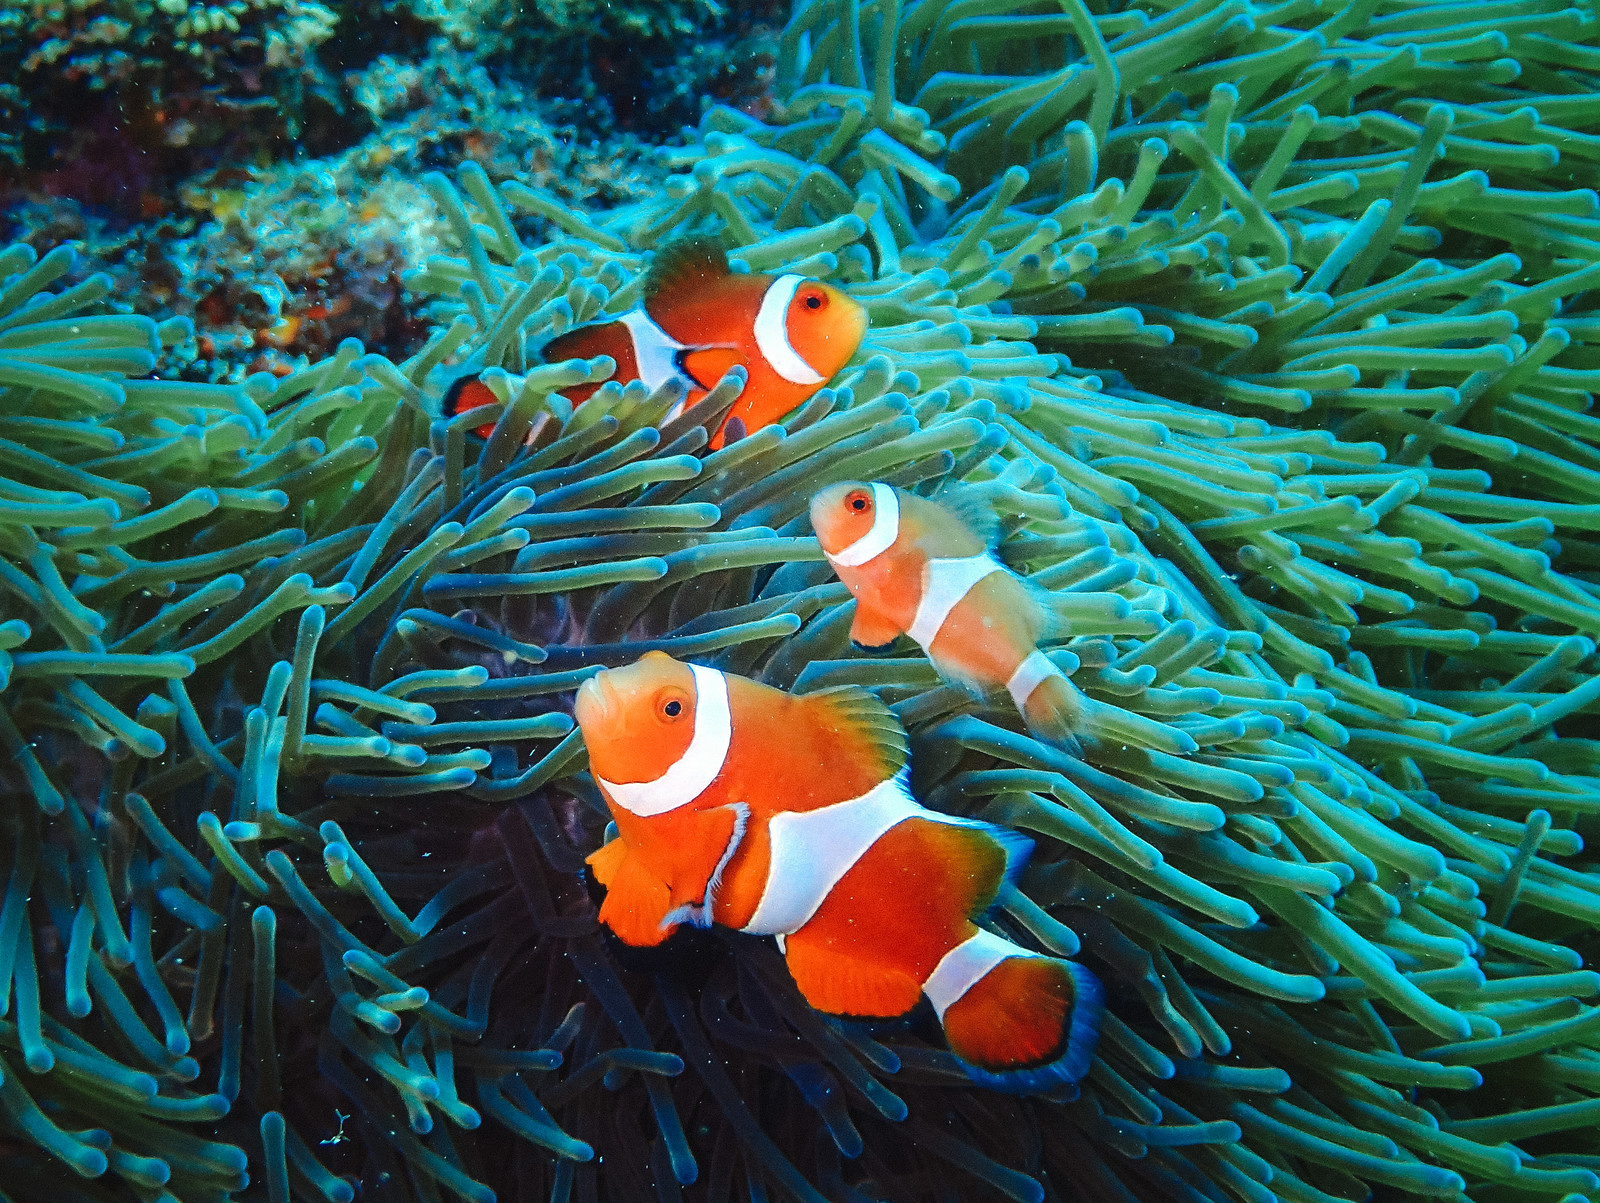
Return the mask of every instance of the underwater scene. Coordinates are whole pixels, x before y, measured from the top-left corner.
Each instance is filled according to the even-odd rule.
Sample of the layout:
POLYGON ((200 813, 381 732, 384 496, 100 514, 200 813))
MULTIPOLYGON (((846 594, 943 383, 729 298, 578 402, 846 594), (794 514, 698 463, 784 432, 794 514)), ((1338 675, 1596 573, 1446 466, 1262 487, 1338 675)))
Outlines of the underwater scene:
POLYGON ((1600 383, 1600 12, 1594 0, 45 0, 41 0, 0 0, 0 1203, 1600 1203, 1600 383))

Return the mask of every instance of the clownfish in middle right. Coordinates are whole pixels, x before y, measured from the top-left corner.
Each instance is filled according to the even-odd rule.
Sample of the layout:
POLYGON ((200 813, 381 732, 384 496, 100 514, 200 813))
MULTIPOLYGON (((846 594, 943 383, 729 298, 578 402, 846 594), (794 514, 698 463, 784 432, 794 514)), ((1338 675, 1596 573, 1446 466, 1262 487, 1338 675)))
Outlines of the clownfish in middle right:
POLYGON ((1033 733, 1074 752, 1082 722, 1081 695, 1037 645, 1051 627, 1051 615, 1038 589, 1000 563, 975 517, 883 483, 844 482, 823 489, 810 500, 810 519, 826 557, 858 603, 849 638, 864 650, 882 649, 904 633, 920 645, 940 675, 981 695, 1005 687, 1033 733))

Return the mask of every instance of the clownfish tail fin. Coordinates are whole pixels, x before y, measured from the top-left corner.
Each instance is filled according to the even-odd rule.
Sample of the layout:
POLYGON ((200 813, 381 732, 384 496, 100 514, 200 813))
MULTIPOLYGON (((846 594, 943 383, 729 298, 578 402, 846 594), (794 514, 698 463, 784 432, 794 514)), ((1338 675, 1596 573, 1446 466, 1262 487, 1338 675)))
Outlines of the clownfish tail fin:
POLYGON ((1081 745, 1077 736, 1084 728, 1084 706, 1081 694, 1043 652, 1036 650, 1025 659, 1007 683, 1012 699, 1034 735, 1074 755, 1081 755, 1081 745))
MULTIPOLYGON (((947 955, 925 989, 934 996, 944 967, 977 942, 984 944, 983 960, 1001 957, 952 1001, 944 1005, 941 1017, 947 1041, 973 1081, 991 1088, 1017 1094, 1051 1092, 1081 1080, 1091 1065, 1103 1013, 1103 991, 1093 972, 1074 962, 1029 954, 986 932, 947 955)), ((934 998, 937 1011, 942 1000, 934 998)))

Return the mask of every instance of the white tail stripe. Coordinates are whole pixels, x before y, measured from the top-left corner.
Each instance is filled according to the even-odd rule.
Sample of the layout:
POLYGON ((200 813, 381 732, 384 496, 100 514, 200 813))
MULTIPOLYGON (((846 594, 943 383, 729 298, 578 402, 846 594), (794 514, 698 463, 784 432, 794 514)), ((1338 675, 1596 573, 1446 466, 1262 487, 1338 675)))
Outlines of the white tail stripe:
POLYGON ((691 664, 696 690, 694 733, 686 751, 664 774, 650 782, 614 783, 595 777, 612 800, 629 812, 642 817, 658 815, 678 808, 696 799, 719 774, 726 760, 731 742, 731 713, 726 679, 720 671, 691 664))
POLYGON ((788 310, 797 289, 806 278, 796 274, 788 274, 779 277, 769 286, 764 296, 754 324, 754 332, 758 348, 771 367, 783 379, 795 384, 821 384, 825 380, 798 354, 789 341, 786 325, 788 310))
POLYGON ((978 582, 994 572, 1002 571, 1002 566, 991 554, 985 553, 977 556, 954 559, 930 559, 924 568, 922 593, 914 620, 906 633, 927 652, 951 612, 978 582))
POLYGON ((942 1023, 947 1009, 966 994, 968 990, 1002 961, 1014 957, 1036 957, 1040 954, 1024 949, 980 928, 977 933, 945 954, 922 987, 942 1023))
POLYGON ((897 495, 891 486, 879 482, 871 484, 874 497, 874 523, 866 534, 837 553, 826 557, 834 567, 859 567, 875 558, 895 543, 899 533, 899 507, 897 495))
POLYGON ((685 380, 678 366, 678 354, 687 348, 668 334, 641 307, 627 311, 617 319, 628 329, 632 343, 639 379, 652 390, 658 389, 671 379, 685 380))
POLYGON ((1064 675, 1059 668, 1050 661, 1044 652, 1035 649, 1018 667, 1007 682, 1006 687, 1018 710, 1022 710, 1036 688, 1045 680, 1051 677, 1060 677, 1064 675))

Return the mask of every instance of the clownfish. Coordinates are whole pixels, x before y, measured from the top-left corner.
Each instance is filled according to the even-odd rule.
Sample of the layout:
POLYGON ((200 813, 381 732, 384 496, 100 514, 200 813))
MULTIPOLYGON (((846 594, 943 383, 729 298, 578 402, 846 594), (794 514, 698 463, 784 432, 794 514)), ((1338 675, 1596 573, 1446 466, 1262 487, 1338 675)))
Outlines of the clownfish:
MULTIPOLYGON (((816 393, 857 351, 867 327, 867 311, 851 297, 831 285, 795 274, 773 275, 734 273, 719 242, 691 237, 668 245, 658 252, 643 282, 643 304, 612 320, 586 324, 557 336, 542 349, 546 361, 610 356, 617 365, 610 379, 627 382, 638 378, 653 390, 676 378, 688 392, 678 411, 700 400, 734 364, 744 366, 749 374, 743 392, 710 442, 711 449, 722 447, 728 423, 738 420, 747 432, 774 423, 816 393)), ((444 411, 449 417, 498 400, 474 375, 453 383, 445 398, 444 411)), ((564 389, 562 394, 576 406, 589 398, 604 381, 564 389)))
POLYGON ((854 686, 799 696, 652 651, 630 667, 602 671, 579 688, 575 708, 592 772, 616 824, 617 835, 587 859, 606 892, 598 917, 627 945, 661 944, 679 924, 726 927, 776 938, 800 992, 815 1009, 836 1015, 885 1018, 905 1015, 927 996, 950 1044, 974 1081, 1013 1091, 1048 1090, 1086 1073, 1098 1030, 1102 991, 1092 972, 1074 963, 1030 952, 974 923, 1010 887, 1033 843, 1004 828, 925 810, 908 794, 906 735, 881 701, 854 686))
POLYGON ((810 521, 829 562, 858 603, 849 638, 864 651, 882 651, 903 633, 913 638, 942 676, 983 696, 1005 687, 1033 733, 1069 750, 1077 751, 1075 731, 1081 724, 1080 694, 1037 646, 1052 626, 1052 615, 1040 591, 1006 568, 993 554, 995 525, 991 517, 956 495, 952 505, 919 497, 883 483, 844 482, 821 490, 810 500, 810 521))

